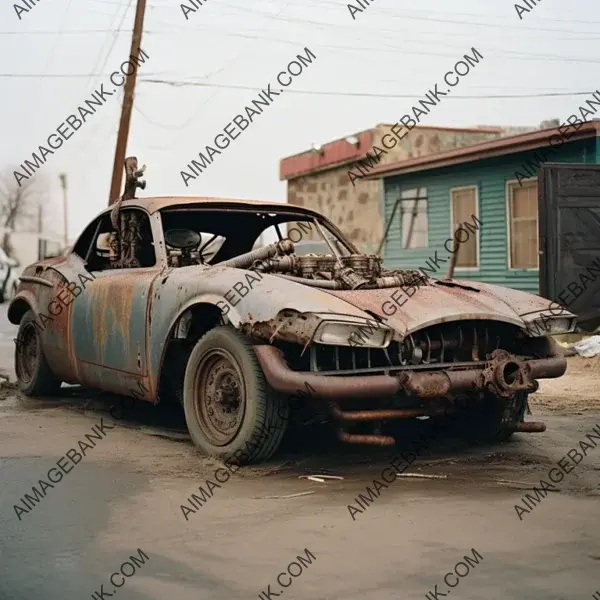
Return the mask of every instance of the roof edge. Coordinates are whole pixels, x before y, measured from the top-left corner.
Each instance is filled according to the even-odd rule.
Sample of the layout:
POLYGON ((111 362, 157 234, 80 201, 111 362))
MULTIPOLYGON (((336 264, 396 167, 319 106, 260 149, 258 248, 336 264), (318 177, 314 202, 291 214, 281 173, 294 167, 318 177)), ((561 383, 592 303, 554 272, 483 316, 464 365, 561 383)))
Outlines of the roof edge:
MULTIPOLYGON (((279 181, 288 181, 311 175, 333 170, 347 165, 351 165, 364 158, 366 152, 370 152, 374 144, 379 143, 374 139, 378 133, 378 128, 383 127, 392 128, 394 124, 379 123, 372 128, 365 130, 336 139, 326 143, 321 146, 322 151, 316 156, 314 150, 310 149, 299 153, 281 158, 279 162, 279 181), (326 153, 335 151, 333 147, 348 140, 352 137, 360 138, 360 146, 356 146, 355 150, 336 160, 326 159, 319 164, 326 153), (296 162, 304 163, 302 167, 298 166, 294 169, 289 168, 290 163, 296 162)), ((491 127, 481 128, 447 127, 428 125, 418 125, 411 130, 424 130, 446 132, 479 134, 484 135, 494 134, 500 136, 505 130, 500 127, 496 128, 491 127)))
MULTIPOLYGON (((446 151, 413 158, 373 168, 369 174, 360 179, 371 180, 402 174, 431 170, 491 158, 532 150, 549 145, 549 138, 555 135, 560 135, 558 127, 535 131, 478 143, 446 151)), ((592 121, 586 123, 571 135, 564 143, 597 136, 600 131, 600 122, 592 121)))
MULTIPOLYGON (((216 197, 190 196, 150 196, 148 197, 139 197, 123 201, 120 208, 132 207, 141 208, 152 214, 164 209, 174 209, 194 205, 198 208, 210 209, 211 207, 227 205, 232 209, 253 209, 262 210, 267 209, 309 213, 323 216, 320 212, 304 207, 284 202, 216 197)), ((96 216, 109 212, 113 209, 114 205, 103 208, 96 216)))
MULTIPOLYGON (((492 126, 477 128, 479 127, 459 127, 447 126, 425 125, 419 125, 414 126, 413 129, 427 129, 453 132, 461 132, 491 134, 500 134, 505 132, 505 128, 501 126, 494 127, 492 126)), ((378 123, 376 127, 384 126, 390 128, 396 125, 395 123, 378 123)))

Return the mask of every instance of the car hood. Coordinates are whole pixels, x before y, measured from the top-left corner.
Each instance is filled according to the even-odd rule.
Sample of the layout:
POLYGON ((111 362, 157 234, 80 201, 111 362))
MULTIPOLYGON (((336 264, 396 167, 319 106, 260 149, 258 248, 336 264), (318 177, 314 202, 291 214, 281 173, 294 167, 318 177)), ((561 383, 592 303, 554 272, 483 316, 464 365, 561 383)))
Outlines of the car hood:
MULTIPOLYGON (((444 322, 464 320, 493 320, 512 324, 518 327, 526 327, 522 316, 527 315, 528 320, 536 317, 535 313, 548 310, 549 301, 531 294, 497 286, 457 280, 447 281, 432 280, 431 284, 422 286, 410 298, 403 288, 344 291, 327 290, 271 274, 260 275, 246 270, 216 265, 183 267, 163 272, 157 276, 155 294, 161 295, 161 307, 167 315, 172 310, 178 313, 199 302, 216 303, 234 326, 268 331, 268 337, 278 336, 289 323, 294 323, 291 313, 320 315, 321 320, 327 314, 367 319, 377 315, 402 337, 420 329, 444 322)), ((319 321, 309 322, 300 318, 303 336, 319 321)), ((155 317, 153 327, 158 323, 155 317)))
MULTIPOLYGON (((419 288, 410 296, 401 288, 327 292, 367 312, 385 319, 387 324, 404 336, 422 328, 445 322, 470 319, 477 320, 495 320, 523 327, 522 315, 548 310, 549 300, 528 293, 492 285, 465 281, 452 280, 449 284, 437 281, 419 288)), ((412 288, 405 288, 410 293, 412 288)))

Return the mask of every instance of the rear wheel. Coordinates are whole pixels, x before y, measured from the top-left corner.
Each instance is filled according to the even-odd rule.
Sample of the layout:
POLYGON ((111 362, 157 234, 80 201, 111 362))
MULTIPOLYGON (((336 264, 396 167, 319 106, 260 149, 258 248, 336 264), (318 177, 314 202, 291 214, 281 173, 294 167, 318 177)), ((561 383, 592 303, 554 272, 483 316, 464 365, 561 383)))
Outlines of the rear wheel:
POLYGON ((28 310, 21 319, 16 341, 15 354, 15 369, 19 388, 24 394, 32 396, 45 396, 54 394, 61 388, 61 382, 52 372, 46 361, 43 351, 40 337, 37 328, 33 311, 28 310))
POLYGON ((187 365, 184 382, 184 407, 187 425, 194 443, 204 454, 214 456, 232 464, 247 464, 260 462, 269 458, 278 448, 286 428, 288 417, 288 407, 283 398, 268 386, 251 345, 242 335, 228 327, 222 326, 211 330, 200 339, 192 351, 187 365))

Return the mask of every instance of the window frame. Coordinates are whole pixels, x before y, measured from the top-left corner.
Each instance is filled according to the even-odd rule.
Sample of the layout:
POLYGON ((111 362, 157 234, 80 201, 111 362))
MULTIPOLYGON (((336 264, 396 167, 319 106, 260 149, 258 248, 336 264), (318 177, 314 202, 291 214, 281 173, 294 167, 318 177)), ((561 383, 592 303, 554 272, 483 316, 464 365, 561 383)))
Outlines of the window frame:
MULTIPOLYGON (((110 216, 112 208, 104 211, 89 223, 80 235, 78 239, 73 245, 69 254, 72 254, 78 258, 89 272, 98 274, 108 272, 114 273, 126 271, 136 271, 140 269, 153 269, 159 267, 163 264, 161 249, 164 245, 164 240, 161 236, 161 243, 157 245, 157 233, 154 216, 141 206, 123 206, 120 213, 125 212, 139 211, 147 217, 150 226, 150 230, 152 237, 155 260, 154 265, 145 267, 131 267, 111 269, 91 270, 88 267, 89 259, 92 252, 96 250, 98 238, 100 234, 100 229, 103 221, 108 219, 110 223, 110 216), (92 226, 94 231, 85 256, 82 256, 74 250, 81 239, 92 226)), ((111 224, 111 231, 115 231, 113 229, 111 224)))
MULTIPOLYGON (((454 191, 461 191, 469 189, 475 189, 475 212, 477 220, 481 222, 479 214, 479 185, 475 184, 451 187, 449 191, 450 201, 450 241, 454 240, 455 231, 454 230, 454 217, 453 194, 454 191)), ((454 270, 464 272, 478 272, 480 269, 480 228, 476 230, 476 267, 461 267, 456 264, 454 270)))
POLYGON ((77 239, 72 245, 68 255, 74 255, 85 264, 93 246, 98 234, 98 229, 100 225, 101 221, 105 214, 105 212, 103 212, 88 223, 87 225, 80 234, 77 239), (77 246, 82 242, 82 238, 87 234, 88 230, 93 230, 91 241, 87 243, 87 247, 83 256, 78 252, 76 250, 77 246))
MULTIPOLYGON (((400 248, 402 252, 409 251, 419 251, 431 248, 430 247, 429 216, 429 205, 428 186, 415 186, 407 188, 403 188, 399 190, 399 205, 400 211, 399 218, 400 248), (404 215, 409 213, 404 213, 403 208, 403 202, 413 200, 426 201, 425 209, 426 231, 426 243, 424 246, 412 247, 404 247, 404 229, 403 224, 404 215), (415 190, 417 191, 416 196, 412 197, 404 198, 402 194, 415 190), (421 190, 424 190, 424 196, 420 197, 421 190)), ((420 206, 417 202, 416 207, 420 206)))
MULTIPOLYGON (((538 242, 537 246, 538 266, 522 268, 512 266, 511 245, 511 209, 510 205, 511 199, 511 186, 519 185, 519 179, 510 179, 505 182, 505 201, 506 217, 507 239, 507 245, 506 249, 507 253, 507 270, 513 272, 539 272, 539 221, 540 217, 539 212, 539 201, 538 203, 537 220, 538 242)), ((539 192, 538 177, 531 177, 526 183, 529 185, 535 184, 537 192, 539 192)))

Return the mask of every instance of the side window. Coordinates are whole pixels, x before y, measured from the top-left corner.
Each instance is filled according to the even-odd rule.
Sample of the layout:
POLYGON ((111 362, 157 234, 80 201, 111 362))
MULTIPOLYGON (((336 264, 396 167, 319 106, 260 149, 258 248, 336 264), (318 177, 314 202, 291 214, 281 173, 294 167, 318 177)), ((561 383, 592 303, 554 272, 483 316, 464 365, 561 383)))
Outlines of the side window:
POLYGON ((112 230, 113 231, 110 220, 110 213, 106 213, 95 222, 91 238, 89 247, 84 255, 79 254, 76 246, 74 251, 86 261, 86 268, 90 271, 101 271, 111 268, 111 256, 109 242, 112 230))
POLYGON ((91 271, 126 268, 145 268, 155 266, 156 258, 149 216, 144 212, 137 209, 124 209, 119 213, 119 218, 123 226, 121 236, 113 229, 109 212, 102 216, 96 230, 91 249, 87 258, 87 268, 91 271))
POLYGON ((509 252, 509 269, 539 269, 538 240, 538 214, 537 181, 530 181, 522 184, 508 183, 509 252))
POLYGON ((95 243, 95 238, 99 224, 103 219, 105 217, 99 217, 91 222, 81 235, 75 244, 72 251, 75 254, 85 261, 87 257, 93 242, 95 243))
MULTIPOLYGON (((478 192, 476 186, 466 186, 464 187, 451 189, 451 205, 452 225, 451 234, 453 238, 457 229, 467 222, 471 222, 474 216, 478 215, 478 192)), ((466 240, 459 243, 457 237, 457 246, 456 269, 477 269, 479 266, 479 234, 477 231, 477 235, 471 235, 466 240)))
POLYGON ((121 249, 121 260, 117 268, 133 268, 138 267, 145 268, 154 266, 156 263, 156 257, 153 238, 149 216, 145 212, 138 209, 121 210, 120 219, 125 223, 125 227, 122 232, 121 249))

